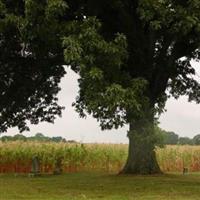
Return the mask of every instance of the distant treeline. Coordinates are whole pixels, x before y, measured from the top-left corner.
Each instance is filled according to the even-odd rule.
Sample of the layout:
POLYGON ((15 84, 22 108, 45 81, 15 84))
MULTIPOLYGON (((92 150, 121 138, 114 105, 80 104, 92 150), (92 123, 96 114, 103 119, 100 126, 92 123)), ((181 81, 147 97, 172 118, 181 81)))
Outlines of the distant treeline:
POLYGON ((175 144, 184 145, 200 145, 200 134, 197 135, 192 138, 186 137, 179 137, 179 135, 173 132, 162 130, 161 128, 157 127, 156 130, 158 134, 161 138, 162 143, 165 145, 177 145, 175 144))
POLYGON ((54 137, 48 137, 42 134, 43 133, 38 133, 36 134, 34 135, 36 136, 27 137, 21 134, 17 134, 13 136, 4 136, 0 137, 0 141, 4 142, 11 141, 32 141, 49 142, 61 142, 76 143, 76 141, 72 140, 67 140, 64 138, 60 136, 54 137))
MULTIPOLYGON (((179 135, 175 133, 170 131, 166 131, 158 127, 156 127, 156 132, 159 137, 159 143, 162 145, 178 145, 176 144, 183 145, 200 145, 200 134, 199 134, 192 138, 186 137, 179 137, 179 135)), ((61 142, 76 143, 76 141, 72 140, 67 140, 64 138, 60 136, 54 137, 48 137, 41 133, 38 133, 34 135, 36 136, 27 137, 21 134, 17 134, 13 136, 4 136, 0 137, 0 141, 4 142, 9 141, 32 141, 51 142, 61 142)))

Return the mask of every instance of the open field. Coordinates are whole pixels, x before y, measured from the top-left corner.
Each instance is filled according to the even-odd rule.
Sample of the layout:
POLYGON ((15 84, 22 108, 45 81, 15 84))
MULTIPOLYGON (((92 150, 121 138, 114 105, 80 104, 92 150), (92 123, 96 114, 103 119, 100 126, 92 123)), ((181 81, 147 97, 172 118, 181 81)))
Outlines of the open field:
MULTIPOLYGON (((116 173, 121 170, 126 160, 127 156, 128 145, 120 144, 80 144, 58 143, 20 142, 9 142, 5 143, 0 143, 0 173, 29 173, 31 170, 31 161, 34 156, 38 157, 40 161, 40 169, 42 173, 51 173, 53 170, 57 159, 62 159, 62 168, 64 172, 98 171, 105 172, 112 172, 116 173)), ((157 148, 156 151, 158 161, 161 168, 164 172, 182 172, 184 167, 188 168, 189 172, 200 172, 200 146, 180 146, 176 145, 174 146, 167 146, 164 148, 157 148)))
POLYGON ((0 200, 87 200, 96 200, 100 199, 105 200, 182 200, 200 200, 200 174, 188 175, 169 174, 161 176, 120 176, 104 173, 91 172, 89 173, 71 173, 58 176, 48 176, 32 178, 25 176, 14 177, 13 175, 0 175, 0 200))

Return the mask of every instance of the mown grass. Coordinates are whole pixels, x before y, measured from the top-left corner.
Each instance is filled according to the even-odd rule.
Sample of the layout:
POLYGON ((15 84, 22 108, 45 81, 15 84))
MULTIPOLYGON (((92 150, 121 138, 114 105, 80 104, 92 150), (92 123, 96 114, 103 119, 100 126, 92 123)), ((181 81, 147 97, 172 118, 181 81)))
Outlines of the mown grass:
POLYGON ((84 173, 71 173, 58 176, 46 176, 31 178, 26 175, 20 175, 16 177, 13 175, 0 175, 0 200, 86 200, 138 200, 200 200, 200 174, 190 174, 186 175, 170 174, 158 176, 126 176, 103 173, 84 173))

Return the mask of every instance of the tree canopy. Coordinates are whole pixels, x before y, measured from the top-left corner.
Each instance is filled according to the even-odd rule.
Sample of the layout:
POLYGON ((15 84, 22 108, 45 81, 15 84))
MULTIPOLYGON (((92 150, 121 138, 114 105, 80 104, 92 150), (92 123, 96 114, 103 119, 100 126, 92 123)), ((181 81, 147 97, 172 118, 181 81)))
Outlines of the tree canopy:
POLYGON ((13 127, 17 126, 21 131, 28 129, 26 123, 28 121, 35 125, 40 121, 45 121, 52 122, 56 115, 61 115, 62 107, 57 104, 57 94, 60 89, 58 85, 65 72, 63 65, 63 52, 61 40, 63 35, 65 35, 64 25, 60 21, 67 8, 66 3, 61 0, 44 1, 32 0, 18 0, 14 1, 10 0, 0 0, 0 92, 1 96, 0 101, 0 128, 1 132, 6 131, 8 127, 13 127))
MULTIPOLYGON (((80 72, 80 96, 77 100, 77 110, 81 113, 85 110, 101 121, 102 127, 111 128, 131 121, 144 111, 147 103, 157 111, 163 111, 167 96, 166 91, 169 91, 171 95, 177 98, 181 95, 187 95, 190 101, 194 100, 199 103, 200 86, 194 77, 195 71, 190 62, 193 59, 199 61, 200 55, 199 51, 200 41, 200 15, 199 13, 200 3, 194 0, 188 1, 158 1, 145 0, 125 1, 119 0, 111 1, 99 0, 93 1, 87 0, 83 12, 85 16, 95 15, 102 24, 100 30, 101 36, 107 41, 112 41, 115 36, 119 33, 123 34, 125 37, 122 43, 125 49, 119 51, 125 54, 118 57, 108 50, 105 46, 101 45, 106 52, 106 56, 101 57, 100 53, 94 45, 100 46, 99 42, 92 43, 88 42, 88 38, 84 38, 83 42, 79 41, 78 49, 80 50, 78 58, 74 57, 73 63, 79 63, 73 69, 80 72), (85 59, 91 60, 86 62, 85 59)), ((75 46, 69 51, 77 50, 75 46)), ((81 37, 84 34, 80 33, 81 37)))
POLYGON ((24 0, 8 1, 0 0, 0 11, 1 15, 0 22, 0 73, 1 77, 0 84, 1 95, 0 104, 0 128, 1 132, 5 132, 8 128, 17 126, 21 131, 28 130, 27 121, 35 125, 41 121, 53 122, 56 115, 60 116, 63 107, 57 104, 57 95, 60 89, 58 84, 65 73, 64 64, 70 65, 77 73, 81 64, 77 59, 81 58, 83 63, 91 62, 92 58, 89 56, 83 60, 80 54, 79 41, 90 48, 92 53, 92 45, 98 42, 96 46, 103 61, 105 55, 109 59, 112 64, 110 56, 118 62, 123 54, 121 46, 125 45, 125 38, 119 35, 113 42, 107 42, 97 32, 101 24, 94 18, 89 18, 84 20, 83 14, 78 11, 82 4, 75 4, 75 2, 66 2, 62 0, 44 0, 40 1, 30 0, 24 0))
POLYGON ((82 1, 44 0, 40 1, 26 0, 9 1, 1 0, 0 5, 1 17, 0 21, 1 79, 1 114, 0 118, 1 130, 5 131, 8 127, 17 126, 22 130, 26 127, 26 120, 36 123, 40 121, 53 121, 56 114, 60 115, 62 108, 57 103, 56 95, 59 90, 58 83, 65 73, 64 64, 70 65, 72 69, 80 74, 80 92, 75 105, 82 117, 84 109, 100 121, 103 128, 117 128, 125 123, 129 123, 133 119, 141 116, 148 102, 156 110, 162 111, 167 98, 166 90, 170 91, 171 95, 177 98, 180 95, 188 95, 190 100, 199 101, 199 84, 194 78, 195 72, 190 63, 191 59, 199 60, 200 30, 199 20, 200 16, 199 11, 200 3, 194 0, 176 1, 167 0, 163 1, 142 0, 126 1, 117 0, 113 1, 98 0, 94 1, 88 0, 82 1))

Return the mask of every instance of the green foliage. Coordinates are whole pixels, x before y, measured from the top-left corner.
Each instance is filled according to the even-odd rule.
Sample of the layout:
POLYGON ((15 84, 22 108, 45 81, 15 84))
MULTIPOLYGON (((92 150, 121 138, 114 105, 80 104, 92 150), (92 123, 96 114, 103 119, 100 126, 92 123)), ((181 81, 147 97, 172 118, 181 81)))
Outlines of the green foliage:
POLYGON ((183 145, 199 145, 200 143, 198 142, 199 136, 199 135, 194 136, 194 138, 192 139, 188 137, 178 137, 180 136, 173 132, 166 131, 156 126, 155 128, 155 132, 158 134, 161 139, 161 144, 168 145, 174 145, 178 144, 183 145))
POLYGON ((162 129, 157 126, 156 125, 155 130, 156 136, 157 134, 159 139, 160 137, 160 144, 169 145, 174 145, 178 144, 183 145, 200 145, 200 135, 197 135, 192 138, 192 139, 188 137, 178 137, 180 136, 173 132, 166 131, 162 129))
POLYGON ((199 134, 193 137, 193 144, 196 145, 200 145, 200 135, 199 134))
POLYGON ((28 121, 35 125, 41 121, 53 122, 56 115, 61 115, 61 110, 64 108, 57 104, 57 98, 56 96, 60 89, 59 86, 60 79, 64 76, 65 72, 63 65, 63 52, 61 39, 66 33, 64 27, 65 27, 65 23, 62 18, 67 8, 66 3, 61 0, 49 1, 44 0, 40 1, 30 0, 22 0, 10 1, 0 0, 0 71, 1 76, 0 87, 1 98, 0 101, 0 131, 3 132, 8 128, 17 126, 22 131, 27 130, 27 121, 28 121))
POLYGON ((159 136, 160 134, 161 139, 162 137, 163 144, 168 145, 174 145, 178 143, 179 137, 178 135, 173 132, 166 131, 158 127, 156 127, 155 131, 156 131, 159 136))
POLYGON ((190 63, 191 59, 199 60, 200 34, 200 24, 199 3, 193 0, 185 2, 166 0, 168 1, 152 0, 126 1, 119 0, 115 1, 98 0, 98 1, 87 0, 82 6, 81 12, 84 17, 79 19, 78 24, 84 22, 79 27, 79 32, 74 28, 74 35, 64 39, 65 54, 65 61, 72 65, 72 69, 80 74, 79 84, 80 88, 79 95, 75 104, 77 110, 81 116, 85 116, 85 111, 97 118, 103 129, 117 128, 123 124, 132 122, 145 116, 146 108, 149 107, 155 115, 156 113, 160 114, 164 109, 165 103, 168 97, 166 90, 170 91, 171 95, 177 98, 181 95, 188 95, 190 101, 194 101, 199 102, 199 96, 200 87, 198 82, 194 79, 195 71, 190 63), (92 15, 97 17, 92 19, 88 17, 92 15), (139 87, 139 92, 134 88, 139 87), (70 42, 73 37, 73 43, 70 42))
MULTIPOLYGON (((4 136, 0 137, 0 141, 4 142, 17 141, 22 141, 26 142, 24 141, 31 142, 29 141, 45 142, 51 142, 49 141, 56 142, 67 142, 69 141, 66 141, 66 139, 59 136, 57 137, 48 137, 42 134, 42 133, 39 133, 35 134, 35 136, 27 137, 21 134, 17 134, 13 136, 4 136)), ((70 141, 68 142, 74 143, 77 143, 74 141, 70 141)))
POLYGON ((16 134, 18 135, 14 135, 12 139, 12 141, 26 141, 28 139, 26 137, 20 134, 16 134))
POLYGON ((91 114, 100 121, 102 129, 110 129, 114 127, 117 128, 127 123, 127 116, 126 112, 128 108, 130 111, 135 111, 135 116, 140 113, 141 106, 138 100, 142 98, 142 92, 146 82, 141 79, 135 79, 130 82, 129 87, 125 88, 121 85, 120 80, 121 76, 120 73, 121 65, 127 56, 126 47, 126 41, 124 35, 117 34, 115 38, 111 42, 107 42, 98 32, 101 27, 100 23, 94 18, 84 19, 83 24, 77 23, 79 31, 77 35, 77 28, 71 36, 64 38, 63 46, 65 47, 65 59, 66 63, 70 64, 74 70, 80 74, 79 84, 80 88, 79 95, 74 105, 82 117, 86 116, 84 110, 90 114, 91 114))
POLYGON ((193 144, 193 140, 187 137, 180 137, 178 141, 178 144, 182 145, 186 145, 187 144, 192 145, 193 144))
POLYGON ((91 114, 100 122, 102 129, 116 128, 144 117, 147 106, 154 114, 163 112, 167 97, 166 90, 170 91, 171 95, 177 98, 181 95, 189 95, 189 100, 199 102, 200 85, 194 78, 195 72, 190 63, 191 59, 199 60, 200 34, 200 25, 199 2, 195 0, 183 1, 138 0, 134 1, 123 0, 111 1, 101 0, 94 1, 90 0, 84 1, 44 0, 40 1, 28 0, 5 1, 1 0, 0 5, 1 16, 0 23, 1 42, 0 46, 1 78, 0 85, 2 97, 0 101, 0 118, 1 132, 6 131, 8 127, 18 126, 21 132, 28 128, 25 122, 29 121, 34 124, 44 121, 53 122, 56 115, 61 115, 62 107, 58 105, 56 96, 60 89, 58 84, 65 73, 63 65, 68 65, 80 75, 79 83, 80 89, 77 99, 74 105, 82 117, 87 113, 91 114))
POLYGON ((12 141, 13 137, 12 139, 12 136, 3 136, 0 138, 2 142, 12 141))
MULTIPOLYGON (((66 142, 66 139, 63 138, 59 136, 55 137, 53 137, 52 136, 51 141, 56 142, 66 142)), ((74 143, 76 143, 75 140, 74 143)), ((68 142, 69 142, 69 141, 68 140, 68 142)))

